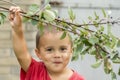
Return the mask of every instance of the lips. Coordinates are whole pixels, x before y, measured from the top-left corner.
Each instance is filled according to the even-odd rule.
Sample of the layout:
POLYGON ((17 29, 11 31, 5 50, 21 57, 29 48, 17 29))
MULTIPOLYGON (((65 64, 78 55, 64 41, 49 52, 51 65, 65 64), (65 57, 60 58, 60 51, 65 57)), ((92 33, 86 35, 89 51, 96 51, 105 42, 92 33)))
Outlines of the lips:
POLYGON ((63 62, 57 61, 52 63, 56 64, 61 64, 63 62))

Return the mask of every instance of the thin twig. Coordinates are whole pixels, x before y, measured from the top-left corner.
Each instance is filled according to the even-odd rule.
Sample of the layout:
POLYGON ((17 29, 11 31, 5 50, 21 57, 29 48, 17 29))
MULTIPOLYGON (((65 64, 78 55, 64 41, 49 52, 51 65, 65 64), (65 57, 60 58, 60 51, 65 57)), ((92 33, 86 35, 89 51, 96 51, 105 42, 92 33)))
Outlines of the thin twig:
POLYGON ((87 24, 83 24, 79 25, 65 21, 59 19, 55 19, 55 20, 60 22, 67 23, 69 25, 73 25, 79 27, 80 27, 91 32, 95 32, 95 31, 82 27, 83 26, 89 25, 87 24))
POLYGON ((65 30, 69 32, 71 32, 75 34, 80 35, 79 33, 71 31, 72 30, 66 29, 62 26, 57 25, 50 23, 46 21, 39 20, 35 18, 21 14, 23 17, 29 18, 35 20, 35 21, 39 21, 44 23, 49 24, 58 28, 65 30))
POLYGON ((45 3, 41 6, 40 7, 33 15, 37 15, 38 12, 39 14, 39 12, 44 10, 44 7, 48 4, 46 3, 45 3))
POLYGON ((101 57, 100 53, 98 49, 98 46, 96 45, 94 45, 97 52, 95 53, 99 56, 96 58, 98 58, 102 59, 102 55, 101 57))
POLYGON ((97 46, 103 51, 108 54, 111 54, 108 52, 102 47, 98 44, 94 44, 97 46))
MULTIPOLYGON (((58 19, 55 19, 55 20, 66 23, 69 25, 72 24, 70 25, 74 25, 78 27, 80 26, 78 26, 75 24, 68 22, 63 21, 58 19)), ((81 27, 82 28, 91 32, 95 32, 89 29, 84 28, 82 27, 83 25, 79 27, 81 27)), ((9 9, 1 6, 0 7, 1 8, 9 11, 9 9)), ((35 20, 35 18, 26 16, 24 14, 25 17, 30 18, 34 20, 35 20)), ((27 14, 27 13, 22 11, 19 13, 27 14)), ((38 18, 38 15, 34 15, 32 16, 37 16, 38 18)), ((36 21, 38 21, 37 19, 36 21)), ((84 25, 85 26, 85 23, 84 25)))
POLYGON ((1 9, 9 10, 10 9, 0 6, 1 9))
MULTIPOLYGON (((111 21, 101 22, 96 24, 92 23, 84 24, 77 24, 68 22, 63 20, 57 19, 55 19, 56 21, 65 23, 69 25, 73 25, 77 27, 80 27, 88 31, 93 32, 95 32, 91 30, 83 27, 82 26, 94 25, 107 24, 111 24, 109 23, 113 24, 118 23, 116 24, 120 23, 120 21, 113 21, 109 22, 111 21)), ((30 17, 31 16, 27 16, 23 15, 24 17, 28 18, 38 21, 40 21, 35 18, 32 17, 36 16, 38 17, 38 15, 34 15, 30 17)), ((1 8, 9 11, 9 9, 1 6, 0 7, 1 8)), ((26 14, 28 13, 22 11, 19 13, 26 14)))
MULTIPOLYGON (((61 22, 69 24, 67 25, 72 25, 83 28, 83 29, 93 32, 95 31, 82 27, 83 26, 89 26, 87 25, 91 26, 89 25, 95 25, 106 24, 110 23, 115 24, 116 23, 120 23, 119 19, 118 21, 113 21, 109 22, 111 21, 104 22, 100 22, 96 24, 92 23, 84 24, 77 24, 68 22, 63 20, 57 19, 54 20, 61 22)), ((10 9, 0 6, 0 8, 8 10, 10 9)), ((35 17, 34 16, 40 17, 38 15, 35 14, 31 16, 35 17)), ((21 13, 26 14, 28 13, 21 11, 21 13)))

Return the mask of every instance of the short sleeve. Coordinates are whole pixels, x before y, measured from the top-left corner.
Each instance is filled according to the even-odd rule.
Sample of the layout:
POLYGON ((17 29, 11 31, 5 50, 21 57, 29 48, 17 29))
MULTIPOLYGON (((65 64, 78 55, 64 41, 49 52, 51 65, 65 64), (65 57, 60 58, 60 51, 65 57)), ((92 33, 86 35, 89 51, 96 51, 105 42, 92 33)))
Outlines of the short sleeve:
POLYGON ((20 76, 20 80, 50 80, 50 79, 46 70, 46 68, 43 62, 37 62, 36 60, 32 59, 31 63, 26 73, 21 67, 20 76))
POLYGON ((27 73, 28 75, 31 70, 32 66, 36 63, 37 63, 32 57, 32 60, 27 72, 25 72, 21 67, 20 74, 20 80, 25 80, 25 79, 27 75, 27 73))

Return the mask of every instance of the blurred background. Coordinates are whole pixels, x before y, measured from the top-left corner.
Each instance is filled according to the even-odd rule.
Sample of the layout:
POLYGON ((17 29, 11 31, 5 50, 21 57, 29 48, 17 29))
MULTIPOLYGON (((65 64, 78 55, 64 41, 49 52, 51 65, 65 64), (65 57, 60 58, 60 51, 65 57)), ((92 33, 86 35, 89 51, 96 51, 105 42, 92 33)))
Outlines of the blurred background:
MULTIPOLYGON (((68 19, 68 7, 71 7, 76 15, 76 21, 74 22, 81 23, 82 23, 83 20, 86 21, 88 20, 88 16, 94 16, 94 12, 95 10, 97 14, 101 16, 103 15, 101 9, 104 8, 107 14, 113 17, 113 19, 120 17, 120 0, 51 0, 50 4, 52 5, 54 9, 57 9, 61 18, 65 18, 68 19)), ((0 25, 0 80, 19 80, 19 73, 20 67, 14 54, 13 48, 12 47, 11 28, 9 23, 7 19, 6 22, 5 21, 4 25, 0 25)), ((79 73, 84 76, 86 80, 111 80, 111 76, 104 73, 103 66, 99 67, 101 68, 93 69, 91 66, 91 64, 95 63, 95 60, 93 56, 86 55, 82 61, 81 58, 77 61, 70 62, 70 63, 68 66, 75 70, 79 73)), ((35 46, 35 37, 37 28, 29 23, 27 23, 23 24, 24 27, 25 37, 27 41, 28 48, 32 56, 37 60, 39 60, 38 59, 35 54, 34 50, 35 46)), ((6 0, 14 3, 21 7, 24 11, 28 11, 27 10, 30 5, 36 3, 34 4, 42 5, 44 0, 43 1, 39 0, 6 0)), ((116 25, 115 24, 112 28, 112 32, 118 37, 120 38, 120 26, 116 25)), ((11 4, 4 2, 1 1, 3 0, 0 0, 0 6, 3 6, 8 8, 12 5, 11 4)), ((119 72, 117 71, 120 66, 120 65, 113 65, 113 66, 115 70, 113 71, 119 72)), ((117 75, 117 80, 120 80, 120 76, 117 75)))

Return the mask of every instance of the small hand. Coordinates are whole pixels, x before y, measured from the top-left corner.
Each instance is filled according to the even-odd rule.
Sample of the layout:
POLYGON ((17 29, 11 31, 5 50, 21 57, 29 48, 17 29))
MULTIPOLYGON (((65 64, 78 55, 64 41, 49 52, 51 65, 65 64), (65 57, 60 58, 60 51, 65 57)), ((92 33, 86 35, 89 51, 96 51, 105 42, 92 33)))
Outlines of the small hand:
POLYGON ((21 30, 22 28, 22 19, 20 13, 21 10, 20 7, 12 7, 14 6, 10 7, 9 11, 10 10, 9 18, 10 24, 11 22, 12 28, 13 28, 15 32, 21 30))

